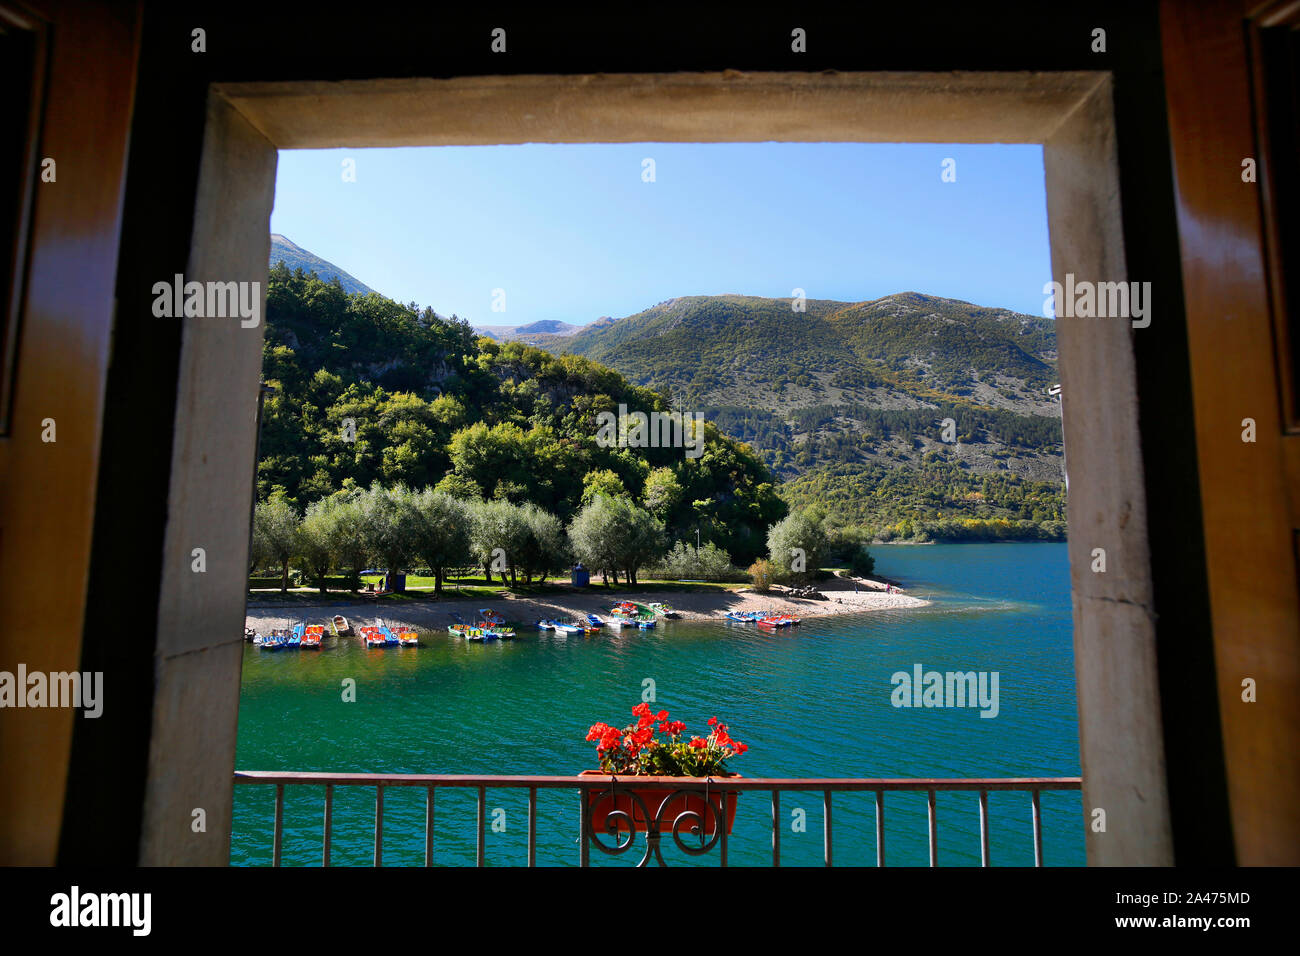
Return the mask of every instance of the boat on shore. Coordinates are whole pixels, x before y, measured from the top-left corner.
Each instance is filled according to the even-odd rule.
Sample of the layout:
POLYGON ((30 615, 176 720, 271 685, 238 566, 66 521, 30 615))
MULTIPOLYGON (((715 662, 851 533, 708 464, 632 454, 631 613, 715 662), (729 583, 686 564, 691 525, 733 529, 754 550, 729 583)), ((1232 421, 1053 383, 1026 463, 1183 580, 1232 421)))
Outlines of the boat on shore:
MULTIPOLYGON (((478 610, 479 618, 472 627, 482 632, 483 639, 491 640, 495 639, 512 640, 515 636, 515 629, 505 626, 505 617, 489 608, 482 608, 478 610)), ((453 615, 459 623, 460 619, 458 615, 453 615)))
POLYGON ((591 627, 594 630, 602 628, 606 623, 604 619, 593 613, 586 615, 587 622, 591 627))
POLYGON ((397 633, 398 643, 404 647, 408 647, 419 646, 418 634, 413 631, 401 631, 397 633))
POLYGON ((661 616, 668 619, 675 619, 680 616, 679 612, 671 606, 660 602, 654 602, 647 605, 647 606, 661 616))
MULTIPOLYGON (((456 623, 449 625, 448 630, 449 634, 473 641, 512 640, 516 637, 514 629, 497 624, 489 623, 486 619, 472 624, 467 623, 456 613, 451 614, 456 623)), ((500 620, 499 615, 494 616, 500 620)), ((543 622, 538 622, 540 627, 543 622)))
POLYGON ((354 631, 347 618, 343 614, 334 615, 331 621, 331 626, 334 634, 341 637, 346 636, 354 636, 354 631))
POLYGON ((727 611, 724 616, 730 620, 740 623, 755 623, 767 617, 771 616, 771 612, 765 611, 727 611))
POLYGON ((287 628, 273 628, 269 635, 262 637, 258 645, 264 650, 271 651, 277 651, 285 649, 290 633, 287 628))
POLYGON ((623 601, 610 610, 611 618, 616 621, 621 621, 624 626, 635 626, 641 629, 649 629, 655 626, 657 618, 656 612, 648 606, 630 601, 623 601))
POLYGON ((399 639, 385 623, 382 619, 376 619, 376 625, 364 625, 360 627, 359 633, 363 641, 368 648, 374 648, 399 644, 399 639))
POLYGON ((324 635, 324 625, 307 625, 301 638, 300 645, 303 649, 321 649, 324 635))

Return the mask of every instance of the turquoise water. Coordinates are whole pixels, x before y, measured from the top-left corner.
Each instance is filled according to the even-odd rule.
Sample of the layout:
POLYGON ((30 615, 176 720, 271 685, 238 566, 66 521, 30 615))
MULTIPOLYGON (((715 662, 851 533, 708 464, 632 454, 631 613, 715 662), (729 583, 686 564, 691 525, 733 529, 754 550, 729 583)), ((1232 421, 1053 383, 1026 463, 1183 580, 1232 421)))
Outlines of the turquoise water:
MULTIPOLYGON (((646 679, 654 680, 656 704, 696 732, 715 714, 750 748, 731 768, 751 777, 954 777, 1073 776, 1079 773, 1068 566, 1064 543, 873 547, 879 570, 934 606, 806 622, 790 633, 766 634, 742 624, 663 622, 657 630, 566 639, 543 635, 506 643, 474 644, 431 632, 418 649, 364 650, 358 640, 328 637, 322 652, 245 652, 236 765, 238 769, 564 775, 595 767, 593 745, 583 739, 592 722, 627 723, 646 679), (999 672, 999 713, 991 720, 972 708, 897 708, 891 705, 891 675, 920 663, 927 670, 999 672), (343 680, 356 680, 356 702, 343 702, 343 680)), ((474 865, 477 791, 438 790, 435 808, 435 864, 474 865)), ((332 863, 370 865, 373 846, 374 790, 335 788, 332 863)), ((270 864, 274 787, 237 786, 231 862, 238 865, 270 864)), ((577 793, 539 791, 537 863, 572 866, 579 861, 577 793)), ((1027 793, 989 794, 992 864, 1033 865, 1031 810, 1027 793)), ((385 790, 384 865, 423 864, 424 791, 385 790)), ((525 865, 527 858, 527 791, 488 791, 488 865, 525 865)), ((928 865, 925 793, 885 795, 887 865, 928 865)), ((837 793, 832 800, 835 864, 875 865, 874 796, 837 793)), ((979 865, 977 797, 966 793, 938 793, 937 816, 940 865, 979 865)), ((821 794, 782 793, 782 863, 816 865, 823 859, 821 794), (802 810, 804 832, 792 828, 802 810)), ((284 865, 319 865, 323 789, 289 786, 285 798, 284 865)), ((1042 794, 1044 856, 1046 865, 1083 865, 1083 817, 1079 793, 1042 794)), ((770 864, 770 799, 766 792, 742 795, 728 851, 730 864, 770 864)), ((693 861, 669 847, 667 862, 718 865, 717 852, 693 861)), ((609 858, 592 849, 592 865, 628 865, 640 855, 609 858)))

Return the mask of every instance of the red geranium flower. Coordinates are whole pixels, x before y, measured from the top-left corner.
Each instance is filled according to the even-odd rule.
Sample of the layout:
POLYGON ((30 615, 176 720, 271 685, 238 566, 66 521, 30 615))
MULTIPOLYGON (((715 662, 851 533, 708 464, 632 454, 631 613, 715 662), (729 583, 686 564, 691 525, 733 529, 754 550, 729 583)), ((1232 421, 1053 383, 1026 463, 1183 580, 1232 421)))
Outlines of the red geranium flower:
POLYGON ((668 710, 653 712, 649 703, 641 702, 630 709, 637 719, 628 726, 621 729, 602 722, 594 723, 588 730, 586 740, 598 742, 597 753, 603 770, 634 774, 643 770, 641 753, 654 754, 649 763, 657 768, 662 765, 670 772, 687 775, 720 766, 722 759, 743 754, 749 749, 747 745, 732 738, 726 725, 715 716, 708 719, 710 729, 707 737, 691 736, 687 748, 700 756, 691 759, 678 746, 687 726, 683 720, 670 720, 668 710), (658 731, 670 735, 671 740, 666 743, 656 737, 658 731))

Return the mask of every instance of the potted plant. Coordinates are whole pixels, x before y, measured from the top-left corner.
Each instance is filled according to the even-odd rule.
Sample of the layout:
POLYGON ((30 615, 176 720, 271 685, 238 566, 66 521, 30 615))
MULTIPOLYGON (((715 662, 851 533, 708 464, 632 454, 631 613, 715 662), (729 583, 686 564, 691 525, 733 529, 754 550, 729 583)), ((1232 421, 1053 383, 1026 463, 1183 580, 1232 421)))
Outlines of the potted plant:
POLYGON ((680 793, 674 781, 684 777, 735 778, 741 776, 726 769, 726 760, 746 753, 748 746, 730 737, 726 725, 711 717, 708 737, 686 736, 686 723, 669 719, 666 709, 654 714, 645 702, 631 708, 637 722, 620 729, 604 723, 595 723, 585 739, 597 742, 596 754, 601 769, 583 771, 581 776, 610 776, 609 789, 588 791, 588 805, 592 830, 610 832, 628 828, 629 819, 637 833, 649 830, 649 820, 658 820, 657 831, 672 831, 674 821, 683 814, 691 814, 683 824, 686 829, 700 827, 705 834, 712 835, 722 814, 724 797, 727 834, 733 828, 738 792, 725 789, 680 793), (636 778, 620 792, 621 777, 636 778))

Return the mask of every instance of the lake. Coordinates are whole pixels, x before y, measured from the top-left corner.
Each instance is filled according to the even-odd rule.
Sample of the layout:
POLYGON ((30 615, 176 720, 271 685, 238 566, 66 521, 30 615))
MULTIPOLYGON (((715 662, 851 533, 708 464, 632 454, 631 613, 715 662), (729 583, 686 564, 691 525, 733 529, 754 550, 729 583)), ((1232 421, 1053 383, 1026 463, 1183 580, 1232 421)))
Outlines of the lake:
MULTIPOLYGON (((806 621, 798 628, 774 634, 739 624, 663 622, 654 630, 562 638, 521 626, 521 640, 476 645, 442 633, 422 634, 422 647, 366 650, 356 638, 325 638, 325 650, 271 653, 245 648, 236 766, 242 770, 570 775, 595 766, 594 745, 583 738, 593 722, 626 725, 648 679, 654 682, 655 704, 703 735, 713 715, 751 748, 730 767, 748 777, 975 777, 1078 776, 1079 768, 1068 558, 1063 542, 872 547, 878 573, 902 582, 908 593, 934 601, 930 607, 806 621), (998 714, 983 719, 977 707, 893 707, 891 675, 926 670, 998 673, 998 714), (344 681, 356 681, 356 701, 344 702, 344 681)), ((374 789, 335 788, 332 864, 370 865, 373 842, 374 789)), ((237 866, 270 864, 274 787, 238 786, 230 861, 237 866)), ((1033 865, 1030 795, 1014 792, 988 795, 992 865, 1033 865)), ((577 864, 578 797, 573 791, 539 792, 537 863, 544 866, 577 864)), ((385 790, 384 865, 423 864, 424 791, 385 790)), ((437 791, 435 864, 475 864, 476 791, 437 791)), ((925 793, 885 795, 887 865, 928 865, 925 793)), ((835 794, 833 812, 835 865, 875 865, 874 795, 835 794)), ((822 802, 820 793, 782 793, 782 863, 817 866, 822 860, 822 802)), ((978 808, 974 793, 938 793, 939 865, 979 865, 978 808)), ((527 858, 527 793, 488 791, 488 865, 525 865, 527 858)), ((285 796, 284 865, 319 865, 323 788, 288 787, 285 796)), ((1042 794, 1044 864, 1084 865, 1081 794, 1042 794)), ((728 850, 731 865, 770 864, 770 801, 767 793, 742 794, 728 850)), ((664 856, 670 864, 718 865, 717 852, 689 860, 667 842, 664 856)), ((592 866, 628 866, 640 853, 610 859, 592 848, 592 866)))

